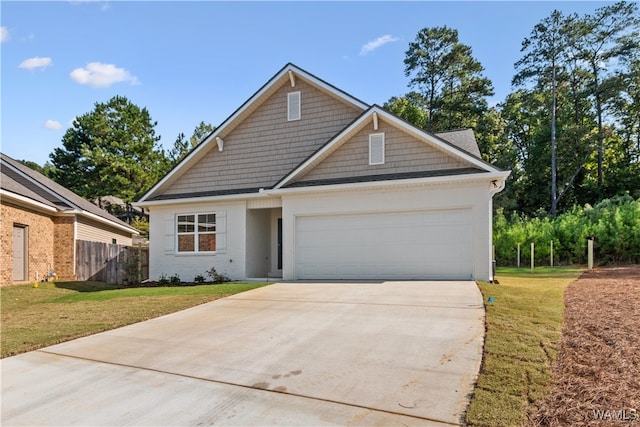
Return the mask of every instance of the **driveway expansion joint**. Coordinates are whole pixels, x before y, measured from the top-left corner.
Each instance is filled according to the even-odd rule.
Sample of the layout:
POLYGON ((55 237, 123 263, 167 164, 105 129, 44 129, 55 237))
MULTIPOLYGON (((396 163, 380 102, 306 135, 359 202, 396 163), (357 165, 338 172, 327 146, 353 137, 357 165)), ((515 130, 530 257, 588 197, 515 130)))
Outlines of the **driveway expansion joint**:
MULTIPOLYGON (((200 381, 219 384, 265 392, 281 394, 317 401, 341 405, 388 414, 408 417, 449 426, 458 426, 461 424, 456 424, 443 420, 425 417, 387 410, 346 402, 294 393, 276 389, 269 389, 262 387, 253 386, 218 380, 183 374, 156 369, 114 362, 110 362, 102 360, 76 356, 41 349, 35 351, 41 353, 48 354, 60 357, 65 357, 73 359, 96 363, 133 369, 157 373, 200 381)), ((398 405, 404 408, 402 404, 398 403, 398 405)))
POLYGON ((258 302, 262 301, 269 302, 301 303, 310 304, 328 304, 351 305, 383 306, 396 307, 436 308, 457 309, 483 309, 484 305, 469 304, 465 306, 460 305, 458 306, 454 306, 437 304, 408 304, 386 303, 374 303, 350 301, 332 301, 328 300, 324 301, 312 300, 275 299, 251 298, 240 298, 228 297, 228 299, 238 301, 251 301, 258 302))

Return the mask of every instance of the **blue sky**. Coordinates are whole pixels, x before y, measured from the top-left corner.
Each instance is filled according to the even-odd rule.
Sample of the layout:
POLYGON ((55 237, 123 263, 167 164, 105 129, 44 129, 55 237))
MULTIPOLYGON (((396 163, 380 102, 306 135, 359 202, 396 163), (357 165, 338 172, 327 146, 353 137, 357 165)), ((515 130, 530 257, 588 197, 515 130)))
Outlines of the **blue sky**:
POLYGON ((401 96, 408 91, 403 62, 408 45, 423 27, 446 26, 459 30, 460 41, 470 46, 496 88, 492 103, 501 102, 510 91, 514 64, 520 57, 521 43, 535 25, 557 8, 565 13, 591 13, 605 2, 363 2, 162 2, 96 1, 22 2, 1 1, 1 150, 12 157, 44 164, 54 148, 62 146, 61 138, 75 116, 92 111, 96 102, 105 102, 115 95, 125 96, 137 105, 149 109, 164 148, 170 148, 180 131, 189 137, 200 120, 218 125, 287 63, 291 62, 369 104, 382 104, 392 96, 401 96))

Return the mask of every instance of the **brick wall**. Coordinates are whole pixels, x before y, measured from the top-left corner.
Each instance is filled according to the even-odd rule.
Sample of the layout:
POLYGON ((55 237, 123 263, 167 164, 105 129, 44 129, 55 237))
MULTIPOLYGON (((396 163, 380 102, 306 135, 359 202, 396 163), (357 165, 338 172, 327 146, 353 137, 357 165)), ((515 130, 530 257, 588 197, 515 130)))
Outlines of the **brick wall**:
POLYGON ((68 217, 58 217, 54 218, 54 243, 53 241, 55 271, 60 280, 77 280, 74 274, 75 266, 75 261, 74 257, 75 245, 74 235, 75 231, 75 215, 68 217))
POLYGON ((50 216, 17 206, 3 201, 0 205, 0 216, 1 220, 0 233, 0 285, 13 284, 13 228, 14 224, 27 226, 28 240, 28 281, 35 281, 37 272, 40 280, 44 277, 50 268, 54 267, 54 247, 53 243, 54 229, 54 220, 50 216))

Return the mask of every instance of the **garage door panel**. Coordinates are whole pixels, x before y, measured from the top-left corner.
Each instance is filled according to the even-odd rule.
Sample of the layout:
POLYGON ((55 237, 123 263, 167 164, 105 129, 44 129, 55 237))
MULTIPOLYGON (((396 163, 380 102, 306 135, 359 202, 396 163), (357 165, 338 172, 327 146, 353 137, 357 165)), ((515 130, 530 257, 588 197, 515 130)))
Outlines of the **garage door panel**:
POLYGON ((472 269, 471 235, 472 231, 470 210, 457 210, 322 216, 300 217, 296 218, 296 277, 302 279, 315 279, 396 278, 400 279, 441 278, 457 279, 470 277, 472 269))

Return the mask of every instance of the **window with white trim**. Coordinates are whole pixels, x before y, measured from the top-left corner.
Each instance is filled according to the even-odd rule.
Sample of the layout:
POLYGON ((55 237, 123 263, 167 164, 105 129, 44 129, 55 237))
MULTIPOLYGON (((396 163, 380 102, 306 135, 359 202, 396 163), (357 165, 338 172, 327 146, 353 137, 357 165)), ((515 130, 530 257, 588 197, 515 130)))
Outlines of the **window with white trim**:
POLYGON ((191 253, 212 252, 216 251, 216 213, 202 213, 200 214, 191 214, 177 215, 177 248, 179 253, 191 253))
POLYGON ((385 163, 385 133, 378 133, 374 134, 369 134, 369 165, 380 165, 385 163))
POLYGON ((300 120, 301 116, 301 91, 293 92, 288 93, 288 98, 287 96, 288 104, 288 121, 300 120))

